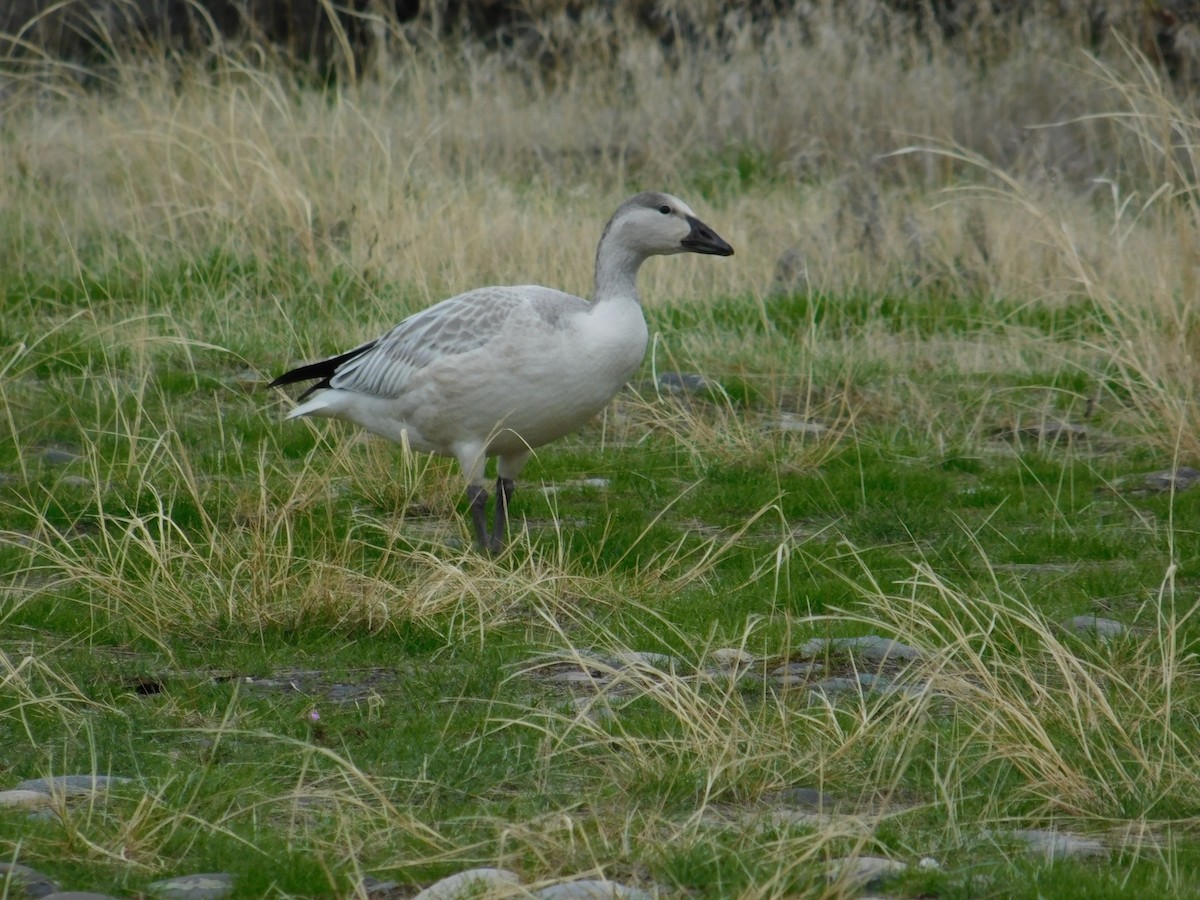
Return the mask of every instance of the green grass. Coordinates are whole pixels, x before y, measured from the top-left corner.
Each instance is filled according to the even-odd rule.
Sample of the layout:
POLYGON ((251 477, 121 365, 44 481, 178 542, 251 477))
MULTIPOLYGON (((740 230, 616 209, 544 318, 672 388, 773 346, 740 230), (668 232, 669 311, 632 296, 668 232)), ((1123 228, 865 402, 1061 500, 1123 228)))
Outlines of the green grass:
MULTIPOLYGON (((1111 490, 1115 479, 1169 462, 1132 439, 1104 448, 1009 443, 963 417, 947 451, 925 441, 915 423, 864 412, 849 431, 809 441, 753 427, 737 434, 747 452, 698 452, 667 429, 601 448, 596 428, 540 453, 513 505, 531 535, 495 563, 454 548, 464 535, 454 471, 445 463, 405 467, 396 448, 352 441, 349 430, 282 422, 272 394, 234 389, 225 378, 265 335, 251 335, 234 354, 189 345, 175 315, 139 319, 141 345, 127 349, 108 330, 178 276, 167 272, 139 286, 107 275, 74 296, 61 284, 25 284, 31 295, 58 298, 18 314, 32 334, 63 323, 42 342, 9 353, 27 391, 4 393, 24 422, 3 454, 4 568, 14 576, 2 626, 9 663, 28 667, 6 681, 0 728, 7 779, 93 770, 136 778, 106 801, 70 805, 59 819, 0 813, 0 840, 64 883, 133 892, 165 873, 217 869, 238 875, 238 894, 346 892, 360 870, 422 884, 473 863, 503 863, 536 880, 594 868, 707 896, 811 890, 821 883, 821 859, 865 849, 902 858, 941 857, 943 871, 896 881, 901 894, 972 895, 962 879, 982 871, 1004 895, 1119 896, 1186 884, 1200 792, 1179 769, 1181 747, 1159 747, 1159 780, 1145 778, 1145 743, 1095 738, 1072 719, 1102 702, 1131 715, 1154 699, 1116 680, 1170 665, 1171 712, 1154 741, 1188 741, 1199 704, 1188 651, 1200 637, 1182 606, 1200 550, 1191 495, 1138 497, 1111 490), (665 694, 648 679, 611 698, 616 718, 593 723, 572 714, 569 693, 520 673, 538 653, 624 647, 668 653, 700 666, 712 647, 742 646, 761 658, 785 658, 808 636, 885 633, 948 652, 936 675, 987 696, 942 710, 936 700, 853 699, 826 713, 758 681, 678 683, 665 694), (978 828, 1058 823, 1094 833, 1113 821, 1148 822, 1176 861, 1167 875, 1153 853, 1129 850, 1105 862, 1039 866, 974 836, 978 828), (776 832, 697 824, 698 810, 753 811, 773 789, 815 778, 826 791, 861 804, 890 796, 871 838, 798 825, 776 832), (1094 612, 1135 624, 1139 635, 1106 648, 1055 636, 1053 621, 1094 612), (1037 690, 1060 692, 1075 668, 1101 680, 1088 704, 1038 703, 1037 690), (1039 710, 1049 745, 1030 744, 1023 710, 1039 710), (40 448, 58 444, 80 455, 70 464, 47 463, 40 448), (412 594, 433 579, 449 579, 423 607, 412 594), (1179 564, 1167 598, 1160 591, 1172 559, 1179 564), (581 477, 607 479, 607 487, 571 486, 581 477), (550 822, 569 815, 572 837, 550 822), (991 721, 970 704, 994 704, 991 721)), ((885 302, 793 299, 766 307, 774 327, 809 325, 848 337, 879 323, 916 340, 1009 328, 971 299, 913 306, 888 321, 885 302)), ((203 310, 259 289, 259 267, 213 258, 202 277, 173 282, 173 308, 203 310)), ((692 423, 771 414, 761 402, 619 400, 643 417, 689 416, 692 423)), ((657 310, 716 347, 754 327, 753 306, 729 301, 688 322, 657 310)), ((922 389, 966 404, 992 387, 928 372, 922 389)), ((1099 325, 1030 315, 1021 326, 1069 342, 1099 325)), ((340 274, 319 285, 279 270, 268 277, 280 290, 338 295, 340 274)), ((883 389, 891 375, 865 372, 851 388, 860 394, 883 389)), ((289 355, 277 342, 263 364, 289 355)))
POLYGON ((394 59, 364 82, 311 91, 232 49, 213 67, 118 60, 106 91, 82 94, 65 73, 54 95, 21 81, 3 101, 0 196, 0 762, 0 790, 39 775, 97 772, 132 778, 105 797, 59 801, 43 816, 0 807, 0 855, 35 866, 71 888, 137 895, 162 876, 216 870, 235 873, 237 897, 353 895, 363 873, 417 887, 473 865, 504 865, 530 886, 597 874, 686 897, 850 895, 826 875, 839 856, 935 859, 882 888, 891 896, 1194 896, 1198 865, 1200 490, 1150 494, 1142 475, 1200 461, 1193 366, 1195 116, 1132 53, 1066 68, 1041 44, 965 83, 961 59, 862 46, 860 33, 831 13, 817 43, 781 24, 766 45, 752 33, 667 65, 645 39, 613 34, 619 57, 581 55, 562 83, 532 83, 502 56, 424 52, 394 59), (733 259, 652 261, 641 277, 653 344, 644 370, 598 421, 536 454, 513 500, 514 544, 494 560, 470 551, 461 478, 450 461, 413 456, 337 424, 282 420, 290 401, 264 383, 296 362, 343 350, 445 295, 484 283, 537 281, 584 293, 601 218, 634 186, 675 189, 738 248, 733 259), (815 662, 819 678, 873 675, 872 665, 841 650, 804 651, 809 640, 887 635, 926 652, 911 668, 882 670, 910 691, 820 696, 771 676, 783 663, 815 662), (1105 841, 1107 857, 1049 863, 1023 852, 1015 828, 1060 828, 1105 841), (780 816, 780 790, 817 787, 838 801, 829 817, 780 816), (1110 643, 1069 634, 1057 624, 1077 614, 1117 618, 1131 630, 1110 643), (701 396, 674 397, 655 386, 665 371, 701 372, 712 384, 701 396), (671 665, 614 663, 630 650, 671 655, 671 665), (1085 427, 1086 437, 1055 439, 1055 422, 1085 427), (804 279, 775 278, 802 258, 804 279))

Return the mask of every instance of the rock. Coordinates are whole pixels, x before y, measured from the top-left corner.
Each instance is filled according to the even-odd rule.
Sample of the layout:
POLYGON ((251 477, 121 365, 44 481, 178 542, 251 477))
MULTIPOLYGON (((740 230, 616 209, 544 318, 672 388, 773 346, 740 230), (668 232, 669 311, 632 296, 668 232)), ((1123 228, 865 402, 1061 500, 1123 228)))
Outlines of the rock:
POLYGON ((59 886, 45 875, 30 867, 18 863, 0 862, 0 895, 11 896, 5 888, 9 886, 19 888, 18 896, 30 898, 43 898, 59 891, 59 886))
POLYGON ((1158 493, 1171 491, 1180 492, 1188 489, 1200 482, 1200 470, 1184 466, 1158 472, 1146 474, 1143 479, 1144 488, 1151 493, 1158 493))
POLYGON ((791 807, 805 807, 819 810, 829 810, 838 804, 836 798, 815 788, 798 786, 784 789, 773 795, 773 800, 783 805, 791 807))
POLYGON ((941 871, 942 867, 940 863, 935 859, 931 857, 922 857, 917 864, 917 868, 923 871, 941 871))
POLYGON ((775 668, 769 675, 770 680, 773 684, 781 686, 790 686, 807 684, 815 677, 822 675, 826 669, 822 663, 810 662, 790 662, 775 668))
POLYGON ((148 885, 148 891, 155 896, 172 900, 219 900, 233 891, 234 883, 234 875, 227 873, 197 873, 165 879, 148 885))
POLYGON ((0 807, 44 808, 53 805, 53 798, 50 793, 34 790, 9 790, 0 792, 0 807))
POLYGON ((1037 424, 1026 426, 1013 425, 1000 427, 993 430, 992 437, 1019 443, 1023 439, 1031 439, 1040 444, 1068 443, 1088 440, 1090 436, 1089 430, 1081 425, 1048 419, 1037 424))
POLYGON ((756 659, 752 654, 737 648, 720 648, 712 651, 709 655, 711 660, 723 669, 736 671, 753 665, 756 659))
POLYGON ((890 660, 911 661, 922 658, 924 654, 921 650, 888 638, 877 635, 869 635, 859 637, 835 639, 832 644, 839 649, 848 649, 854 654, 863 658, 878 661, 890 660))
POLYGON ((766 423, 765 429, 785 434, 791 434, 812 437, 818 437, 828 432, 828 427, 819 423, 809 421, 790 413, 786 413, 766 423))
POLYGON ((399 883, 394 881, 384 881, 369 875, 363 877, 360 883, 361 892, 367 895, 392 892, 400 888, 399 883))
POLYGON ((612 679, 607 676, 599 676, 583 670, 564 670, 566 671, 555 672, 539 677, 547 683, 568 684, 576 684, 600 687, 608 685, 612 679))
POLYGON ((16 791, 35 791, 47 794, 63 794, 74 796, 105 791, 114 786, 131 783, 133 779, 117 776, 91 775, 67 775, 25 780, 15 786, 16 791))
POLYGON ((231 386, 246 393, 250 393, 264 389, 271 383, 270 379, 250 369, 245 369, 227 377, 223 380, 231 386))
POLYGON ((661 373, 656 383, 661 390, 674 394, 693 393, 705 393, 709 391, 711 386, 709 381, 704 376, 694 373, 672 372, 661 373))
POLYGON ((76 461, 82 458, 79 454, 71 450, 59 447, 49 447, 44 449, 40 455, 40 459, 45 463, 51 465, 67 465, 76 461))
POLYGON ((58 480, 58 485, 85 489, 93 487, 94 483, 92 480, 86 477, 77 475, 65 475, 58 480))
POLYGON ((566 481, 561 484, 553 484, 543 485, 541 490, 544 495, 549 496, 556 494, 559 490, 568 489, 607 490, 611 484, 610 479, 599 477, 592 477, 566 481))
POLYGON ((612 655, 612 660, 617 666, 626 667, 639 667, 657 669, 667 671, 674 671, 680 666, 680 662, 670 655, 652 652, 632 651, 618 651, 612 655))
POLYGON ((533 892, 533 896, 542 900, 652 900, 652 895, 639 889, 626 886, 616 882, 596 879, 586 879, 551 885, 533 892))
POLYGON ((856 678, 835 677, 820 681, 811 686, 810 690, 815 694, 825 694, 828 698, 838 694, 851 693, 860 693, 862 686, 856 678))
POLYGON ((814 638, 804 642, 796 652, 797 655, 808 658, 816 657, 824 654, 831 643, 830 639, 822 638, 814 638))
POLYGON ((412 900, 464 900, 484 896, 492 889, 509 888, 519 885, 520 879, 515 873, 504 869, 484 867, 466 870, 444 878, 418 893, 412 900))
POLYGON ((1062 621, 1061 626, 1068 631, 1081 636, 1094 637, 1102 641, 1106 641, 1124 635, 1128 629, 1123 623, 1113 620, 1095 616, 1081 615, 1062 621))
POLYGON ((1048 860, 1107 856, 1109 852, 1107 847, 1096 839, 1070 833, 1052 830, 1034 829, 1013 830, 1012 835, 1028 845, 1027 851, 1030 855, 1043 856, 1048 860))
POLYGON ((873 888, 879 886, 888 879, 905 871, 907 867, 906 863, 875 856, 861 856, 859 857, 847 857, 831 860, 831 866, 828 877, 830 882, 839 882, 857 888, 873 888))
POLYGON ((87 891, 63 891, 45 895, 41 900, 117 900, 119 899, 107 894, 103 894, 87 891))

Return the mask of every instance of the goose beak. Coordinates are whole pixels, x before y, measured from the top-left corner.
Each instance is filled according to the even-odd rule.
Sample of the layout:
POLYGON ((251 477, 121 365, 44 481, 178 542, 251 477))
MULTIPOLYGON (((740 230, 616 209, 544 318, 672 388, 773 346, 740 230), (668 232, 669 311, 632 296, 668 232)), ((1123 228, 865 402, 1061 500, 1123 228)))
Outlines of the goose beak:
POLYGON ((696 253, 723 256, 730 256, 734 254, 734 249, 708 226, 693 216, 687 216, 687 221, 691 228, 689 234, 681 241, 681 245, 684 250, 696 253))

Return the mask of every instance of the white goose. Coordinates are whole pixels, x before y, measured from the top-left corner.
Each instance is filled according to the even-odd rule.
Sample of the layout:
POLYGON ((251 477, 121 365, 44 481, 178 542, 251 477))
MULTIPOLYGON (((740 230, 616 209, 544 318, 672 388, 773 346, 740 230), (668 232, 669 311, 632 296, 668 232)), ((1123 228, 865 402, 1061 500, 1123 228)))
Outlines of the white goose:
POLYGON ((516 479, 534 449, 579 428, 603 408, 639 367, 646 351, 648 332, 636 285, 637 270, 648 257, 686 252, 730 256, 735 251, 680 200, 665 193, 643 192, 622 203, 604 229, 597 249, 594 296, 591 301, 538 285, 484 287, 447 299, 406 319, 382 337, 340 355, 287 372, 272 382, 272 387, 316 378, 287 417, 316 416, 348 420, 378 435, 423 451, 456 457, 466 478, 471 517, 481 550, 500 551, 516 479), (485 470, 487 456, 498 456, 497 497, 493 533, 487 534, 485 470))

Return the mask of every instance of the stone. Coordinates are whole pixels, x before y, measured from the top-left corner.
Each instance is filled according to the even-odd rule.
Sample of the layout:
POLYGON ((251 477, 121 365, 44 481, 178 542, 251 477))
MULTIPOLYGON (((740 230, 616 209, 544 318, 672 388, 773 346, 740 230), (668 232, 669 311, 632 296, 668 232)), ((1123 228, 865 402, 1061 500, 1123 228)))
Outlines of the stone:
POLYGON ((611 677, 594 675, 588 671, 580 670, 566 670, 542 676, 542 680, 549 683, 566 684, 579 684, 600 687, 608 685, 611 681, 611 677))
POLYGON ((616 665, 624 667, 639 667, 657 669, 667 671, 675 671, 680 662, 670 655, 652 652, 632 651, 623 650, 612 653, 612 660, 616 665))
POLYGON ((847 649, 856 655, 866 659, 881 661, 888 660, 911 661, 923 658, 924 654, 920 649, 878 635, 869 635, 865 636, 835 639, 832 644, 839 649, 847 649))
POLYGON ((1110 619, 1086 615, 1079 615, 1061 622, 1062 627, 1068 631, 1084 637, 1094 637, 1102 641, 1110 640, 1124 635, 1128 629, 1123 623, 1110 619))
POLYGON ((786 434, 791 434, 809 437, 818 437, 825 434, 829 430, 827 426, 816 422, 812 422, 790 413, 786 413, 781 416, 768 422, 765 427, 770 430, 786 434))
POLYGON ((67 465, 76 461, 82 458, 80 455, 70 450, 58 447, 48 447, 41 452, 40 456, 41 460, 46 463, 52 465, 67 465))
POLYGON ((819 656, 824 654, 831 643, 830 639, 822 638, 814 638, 804 642, 796 652, 797 655, 808 658, 819 656))
POLYGON ((249 393, 267 388, 272 380, 250 369, 245 369, 227 377, 223 380, 231 386, 244 392, 249 393))
POLYGON ((373 894, 382 893, 387 893, 398 890, 400 886, 398 882, 381 880, 369 875, 363 877, 360 883, 360 887, 362 892, 369 896, 373 894))
POLYGON ((1179 492, 1189 489, 1200 482, 1200 471, 1190 467, 1182 466, 1177 468, 1146 474, 1143 479, 1144 486, 1151 492, 1167 492, 1172 490, 1179 492))
POLYGON ((7 888, 14 887, 19 888, 18 896, 30 898, 42 898, 60 891, 58 885, 39 871, 19 863, 0 862, 0 896, 12 896, 7 888))
POLYGON ((709 655, 713 662, 722 669, 733 670, 739 670, 753 665, 756 659, 752 654, 737 648, 720 648, 712 651, 709 655))
POLYGON ((25 780, 15 785, 15 790, 24 791, 36 791, 46 794, 64 794, 74 796, 105 791, 114 786, 131 783, 132 779, 118 776, 88 775, 69 775, 25 780))
POLYGON ((772 679, 793 679, 804 680, 811 675, 818 674, 824 671, 824 665, 813 662, 789 662, 775 668, 769 673, 772 679))
POLYGON ((63 891, 45 895, 41 900, 119 900, 111 895, 98 893, 87 891, 63 891))
POLYGON ((1108 856, 1109 850, 1104 844, 1093 838, 1061 831, 1037 829, 1022 829, 1011 832, 1013 836, 1028 845, 1027 851, 1030 855, 1043 856, 1048 860, 1108 856))
POLYGON ((516 887, 521 881, 515 873, 504 869, 483 867, 463 871, 442 879, 418 893, 412 900, 462 900, 484 896, 491 890, 516 887))
POLYGON ((93 487, 94 483, 91 479, 84 476, 76 475, 65 475, 58 480, 58 484, 62 486, 86 489, 93 487))
POLYGON ((830 882, 838 882, 857 888, 876 888, 889 879, 907 870, 906 863, 875 856, 860 856, 858 857, 845 857, 831 860, 828 877, 830 882))
POLYGON ((53 798, 50 793, 34 790, 9 790, 0 792, 0 807, 44 808, 53 805, 53 798))
POLYGON ((675 394, 690 393, 706 393, 710 388, 710 383, 703 375, 670 371, 659 375, 657 382, 659 388, 664 391, 675 394))
POLYGON ((1024 439, 1033 439, 1039 444, 1052 444, 1088 440, 1091 436, 1088 429, 1084 426, 1052 419, 1047 419, 1041 422, 1027 426, 1014 425, 1001 427, 993 431, 992 437, 1008 440, 1017 443, 1024 439))
POLYGON ((585 879, 551 885, 533 892, 533 896, 542 900, 652 900, 652 895, 639 889, 626 886, 616 882, 598 879, 585 879))
POLYGON ((155 896, 172 900, 219 900, 233 891, 234 883, 234 875, 227 873, 195 873, 158 881, 148 885, 148 891, 155 896))
POLYGON ((774 795, 773 799, 783 805, 791 807, 805 807, 820 810, 829 810, 838 804, 836 798, 815 788, 798 786, 784 789, 774 795))

